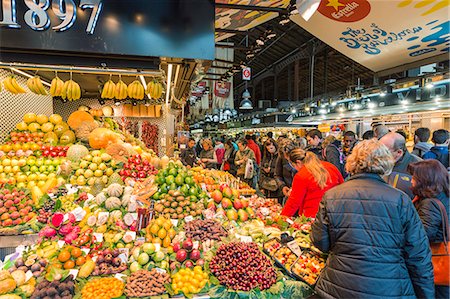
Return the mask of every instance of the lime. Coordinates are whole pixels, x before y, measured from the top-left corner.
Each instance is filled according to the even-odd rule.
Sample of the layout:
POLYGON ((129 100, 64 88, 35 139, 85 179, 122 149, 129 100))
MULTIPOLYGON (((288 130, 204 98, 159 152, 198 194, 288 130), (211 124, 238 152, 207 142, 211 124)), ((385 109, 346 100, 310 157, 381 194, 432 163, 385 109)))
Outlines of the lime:
POLYGON ((151 197, 155 200, 159 200, 161 195, 161 193, 159 192, 157 192, 151 197))
POLYGON ((162 185, 165 181, 164 177, 160 176, 157 176, 155 181, 157 181, 155 182, 159 185, 162 185))
POLYGON ((169 171, 169 175, 173 175, 174 177, 177 176, 178 172, 176 168, 171 168, 169 171))
POLYGON ((194 181, 192 177, 189 176, 185 178, 185 183, 189 185, 189 186, 193 186, 194 185, 194 181))
POLYGON ((197 202, 198 199, 197 196, 193 195, 190 196, 190 201, 193 202, 197 202))
POLYGON ((167 187, 168 187, 166 183, 163 183, 160 187, 160 192, 162 193, 166 193, 167 191, 167 187))
POLYGON ((191 187, 189 191, 190 195, 193 196, 193 195, 197 196, 198 192, 196 187, 191 187))
POLYGON ((177 189, 177 185, 174 183, 173 183, 169 186, 169 190, 176 190, 177 189))
POLYGON ((183 185, 180 189, 180 191, 184 196, 189 195, 189 192, 190 186, 186 184, 187 185, 183 185))
POLYGON ((177 175, 176 179, 175 177, 175 182, 178 186, 182 186, 184 182, 184 180, 182 176, 181 175, 177 175))
POLYGON ((175 179, 173 175, 170 175, 165 178, 165 183, 169 185, 173 183, 174 183, 175 179))
POLYGON ((162 172, 162 176, 165 177, 168 175, 168 170, 166 169, 165 168, 162 172))

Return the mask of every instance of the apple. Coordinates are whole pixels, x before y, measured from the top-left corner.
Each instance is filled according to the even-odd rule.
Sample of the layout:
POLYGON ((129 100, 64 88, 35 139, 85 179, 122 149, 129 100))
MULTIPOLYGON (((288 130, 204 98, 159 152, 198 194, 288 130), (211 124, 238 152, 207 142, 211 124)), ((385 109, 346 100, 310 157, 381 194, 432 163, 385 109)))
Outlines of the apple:
POLYGON ((187 251, 183 249, 180 249, 176 254, 176 260, 179 262, 184 262, 186 260, 187 256, 187 251))
POLYGON ((152 243, 144 243, 141 248, 142 248, 142 249, 145 253, 149 254, 149 255, 154 253, 156 249, 154 244, 152 243))
POLYGON ((226 186, 223 190, 223 192, 222 192, 224 197, 231 199, 233 197, 233 193, 231 188, 227 187, 226 186))
POLYGON ((214 190, 211 194, 211 198, 215 201, 213 202, 220 203, 222 201, 223 197, 222 193, 218 190, 214 190))
POLYGON ((160 251, 156 252, 156 253, 153 258, 156 261, 154 262, 159 262, 163 260, 165 257, 165 256, 164 252, 160 251))
POLYGON ((235 210, 230 210, 232 209, 228 210, 226 214, 228 219, 231 221, 234 220, 234 221, 238 220, 238 215, 235 210))
POLYGON ((196 265, 199 266, 203 267, 205 263, 206 262, 202 259, 200 259, 196 261, 196 265))
POLYGON ((243 205, 240 199, 238 198, 236 198, 233 203, 233 207, 237 210, 242 209, 243 207, 243 205))
POLYGON ((248 218, 248 214, 245 210, 241 209, 238 212, 238 216, 239 220, 243 222, 248 220, 249 216, 248 218))
POLYGON ((225 209, 231 208, 233 205, 230 199, 228 198, 223 198, 221 202, 222 207, 225 209))
POLYGON ((191 260, 196 261, 199 259, 200 259, 201 255, 200 251, 197 249, 193 249, 189 256, 191 260))
POLYGON ((142 269, 141 265, 137 262, 136 261, 134 262, 130 265, 130 269, 131 273, 137 272, 138 271, 142 269))
POLYGON ((189 268, 193 268, 194 266, 193 262, 189 260, 187 262, 186 260, 185 267, 189 268))
POLYGON ((181 244, 179 242, 175 242, 177 243, 173 244, 173 250, 176 254, 181 248, 181 244))
POLYGON ((148 254, 144 252, 139 255, 137 260, 140 265, 144 265, 148 263, 150 258, 148 254))
POLYGON ((186 239, 183 243, 183 248, 188 251, 191 251, 193 248, 193 244, 192 240, 188 238, 189 239, 186 239))

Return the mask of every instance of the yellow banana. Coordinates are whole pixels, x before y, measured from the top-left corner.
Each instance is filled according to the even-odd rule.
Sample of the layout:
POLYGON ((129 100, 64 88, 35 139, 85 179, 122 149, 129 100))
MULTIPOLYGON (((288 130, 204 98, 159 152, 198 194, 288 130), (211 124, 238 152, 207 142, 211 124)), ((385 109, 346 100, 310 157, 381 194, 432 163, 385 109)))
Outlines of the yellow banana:
POLYGON ((35 85, 34 78, 29 78, 27 81, 27 86, 31 92, 36 93, 34 94, 39 94, 37 90, 35 85))
POLYGON ((54 97, 60 96, 62 95, 62 91, 64 84, 64 82, 57 76, 52 80, 50 90, 50 95, 54 97))
POLYGON ((75 95, 74 100, 77 100, 81 98, 81 89, 78 83, 74 82, 75 88, 75 95))
POLYGON ((134 98, 134 92, 133 94, 134 88, 134 82, 133 82, 129 85, 128 86, 127 91, 128 95, 130 98, 134 98))
POLYGON ((3 81, 5 88, 5 89, 14 94, 17 94, 18 92, 11 83, 11 76, 9 76, 3 81))
POLYGON ((110 82, 106 82, 103 87, 101 95, 101 98, 107 98, 107 97, 106 94, 107 96, 108 84, 110 82))
POLYGON ((11 76, 10 82, 12 86, 13 86, 17 93, 24 93, 26 92, 17 82, 15 78, 11 76))
POLYGON ((70 84, 70 80, 69 80, 65 82, 62 89, 61 95, 63 99, 68 99, 68 89, 70 84))
POLYGON ((35 76, 34 78, 35 86, 36 86, 38 90, 41 95, 47 95, 47 93, 39 76, 35 76))

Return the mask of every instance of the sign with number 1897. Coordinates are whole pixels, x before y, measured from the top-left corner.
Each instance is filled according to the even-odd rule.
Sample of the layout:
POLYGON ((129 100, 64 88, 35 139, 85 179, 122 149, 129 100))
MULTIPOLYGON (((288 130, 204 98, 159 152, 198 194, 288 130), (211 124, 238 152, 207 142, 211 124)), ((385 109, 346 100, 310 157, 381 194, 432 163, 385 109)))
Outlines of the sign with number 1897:
MULTIPOLYGON (((25 22, 32 30, 39 31, 43 31, 49 29, 52 25, 52 29, 60 32, 65 31, 71 28, 75 22, 77 17, 77 6, 74 0, 17 0, 19 1, 23 1, 28 9, 23 13, 25 22), (50 9, 55 16, 62 21, 58 24, 51 24, 48 13, 50 9)), ((0 28, 3 27, 19 29, 21 26, 17 21, 16 0, 1 0, 1 15, 0 28)), ((91 14, 86 28, 86 32, 93 35, 96 24, 102 9, 102 0, 80 0, 79 6, 81 10, 92 9, 91 14)))

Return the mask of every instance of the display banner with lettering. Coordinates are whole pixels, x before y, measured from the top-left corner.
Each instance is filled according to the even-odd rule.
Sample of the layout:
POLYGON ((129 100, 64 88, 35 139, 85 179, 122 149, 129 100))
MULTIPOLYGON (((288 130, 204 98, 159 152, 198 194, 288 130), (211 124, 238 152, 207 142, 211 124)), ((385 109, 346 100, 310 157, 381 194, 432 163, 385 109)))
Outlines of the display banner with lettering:
POLYGON ((58 54, 77 53, 85 55, 98 54, 146 57, 175 57, 179 58, 214 59, 214 2, 207 0, 191 0, 187 1, 179 0, 135 0, 131 1, 115 0, 1 0, 0 11, 0 51, 54 52, 58 54))
POLYGON ((385 1, 373 0, 322 0, 318 9, 307 22, 299 15, 291 16, 292 20, 329 45, 361 64, 374 71, 380 71, 439 55, 448 54, 450 47, 449 29, 450 25, 448 12, 450 7, 450 1, 406 0, 385 1))

